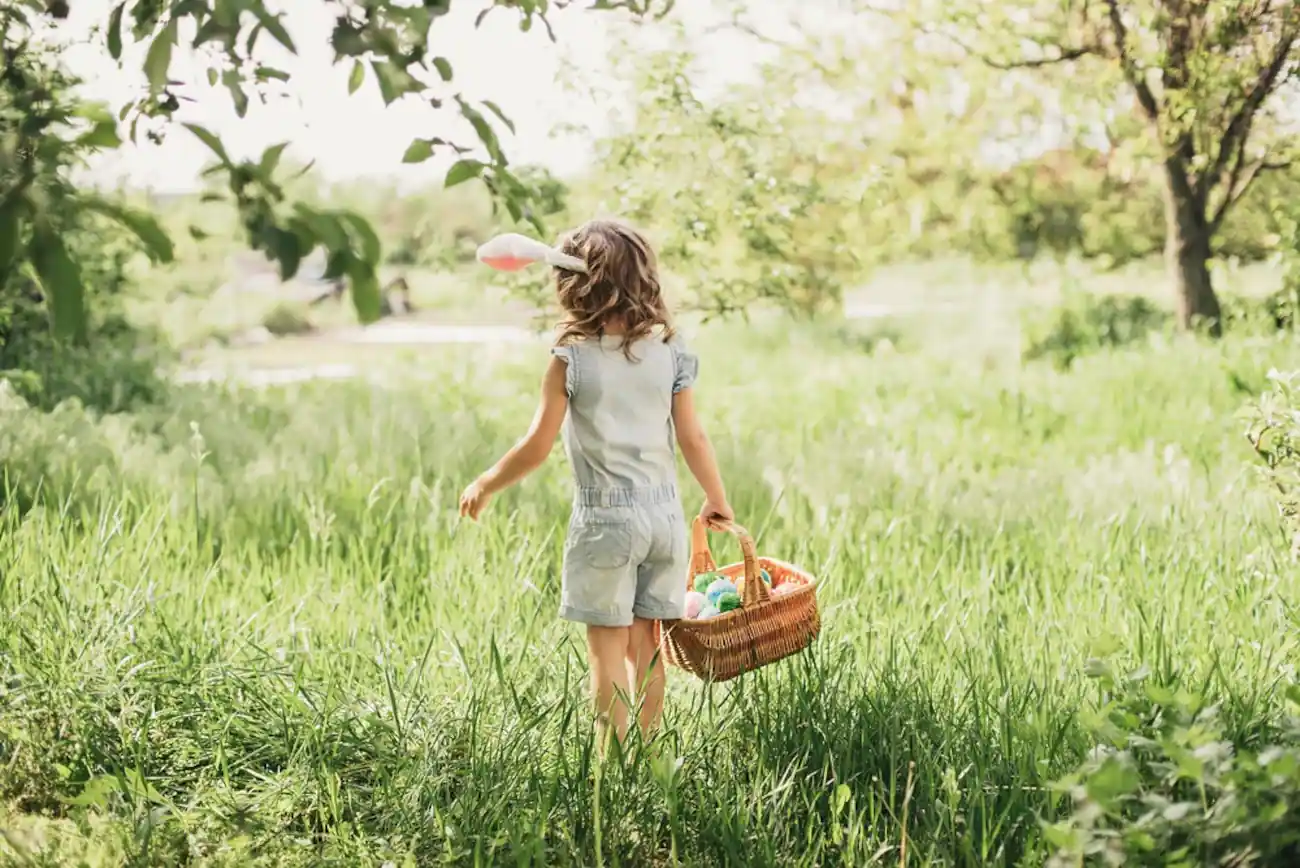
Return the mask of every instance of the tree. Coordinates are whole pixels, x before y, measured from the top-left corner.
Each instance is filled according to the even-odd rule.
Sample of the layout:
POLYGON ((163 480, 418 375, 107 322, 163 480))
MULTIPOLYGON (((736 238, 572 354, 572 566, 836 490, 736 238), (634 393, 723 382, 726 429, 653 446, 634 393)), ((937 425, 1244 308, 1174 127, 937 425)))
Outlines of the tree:
POLYGON ((675 273, 690 280, 691 305, 715 316, 747 311, 755 302, 772 303, 794 314, 810 315, 838 308, 845 277, 860 270, 848 236, 870 186, 826 157, 835 148, 820 113, 773 97, 792 88, 789 67, 761 69, 760 84, 733 88, 720 99, 704 102, 688 78, 694 57, 688 50, 640 53, 626 74, 635 92, 634 118, 629 129, 600 143, 598 157, 607 175, 594 186, 617 195, 619 212, 655 231, 661 256, 675 273))
POLYGON ((1006 70, 1070 65, 1076 76, 1116 76, 1133 95, 1134 109, 1156 141, 1164 194, 1166 260, 1183 328, 1202 320, 1217 335, 1221 312, 1209 269, 1217 236, 1227 216, 1262 174, 1289 166, 1296 156, 1296 130, 1287 131, 1283 98, 1300 80, 1300 7, 1289 0, 1026 0, 993 4, 957 4, 924 0, 908 9, 913 22, 921 29, 940 33, 995 68, 1006 70))
MULTIPOLYGON (((173 118, 186 96, 169 74, 174 51, 183 42, 210 53, 209 82, 224 86, 239 117, 273 83, 288 83, 291 76, 267 63, 268 44, 296 54, 296 46, 283 18, 264 0, 120 0, 109 8, 103 31, 104 49, 118 61, 128 40, 147 45, 142 72, 147 86, 145 94, 113 115, 101 109, 73 106, 65 97, 44 99, 24 92, 18 58, 33 50, 41 24, 68 17, 68 0, 13 0, 0 6, 0 38, 5 57, 3 113, 0 128, 0 279, 29 266, 47 291, 55 330, 75 340, 85 337, 84 289, 76 268, 48 223, 42 188, 67 184, 63 172, 71 142, 83 151, 120 146, 119 120, 133 140, 142 135, 157 141, 176 125, 173 118)), ((403 157, 407 163, 423 162, 442 150, 457 156, 444 179, 446 187, 479 178, 513 220, 542 224, 532 205, 533 190, 513 172, 498 135, 498 125, 514 130, 510 120, 493 101, 472 102, 452 89, 454 73, 449 62, 434 51, 435 24, 450 11, 452 0, 309 0, 328 8, 336 21, 331 37, 336 64, 350 64, 349 90, 354 91, 373 76, 387 105, 404 98, 421 99, 436 109, 447 103, 474 129, 474 145, 436 136, 414 140, 403 157)), ((379 238, 360 214, 291 202, 276 174, 286 144, 272 145, 256 160, 236 161, 213 132, 192 123, 183 126, 211 150, 216 162, 209 175, 223 177, 252 247, 278 263, 284 279, 294 276, 304 258, 318 248, 327 253, 327 278, 347 278, 359 318, 371 322, 381 314, 381 296, 376 273, 382 254, 379 238)), ((476 24, 499 9, 516 13, 522 30, 541 25, 553 39, 548 12, 570 5, 571 0, 481 0, 476 24)), ((149 218, 88 198, 81 203, 111 212, 141 236, 155 256, 170 256, 170 243, 149 218)), ((591 0, 586 9, 622 9, 636 16, 665 16, 675 0, 591 0)))

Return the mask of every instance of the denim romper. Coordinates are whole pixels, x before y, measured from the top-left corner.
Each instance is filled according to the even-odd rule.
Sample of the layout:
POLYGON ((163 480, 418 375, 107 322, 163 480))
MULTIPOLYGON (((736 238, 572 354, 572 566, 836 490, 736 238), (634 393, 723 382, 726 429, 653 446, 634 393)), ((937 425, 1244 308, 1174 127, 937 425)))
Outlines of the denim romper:
POLYGON ((621 338, 603 336, 552 349, 553 354, 567 363, 566 386, 569 402, 562 435, 575 480, 575 498, 564 551, 560 617, 589 625, 615 627, 631 625, 634 617, 653 620, 682 617, 688 557, 685 522, 677 488, 672 407, 673 395, 694 384, 699 362, 676 337, 668 343, 654 336, 634 343, 631 361, 624 356, 621 338))

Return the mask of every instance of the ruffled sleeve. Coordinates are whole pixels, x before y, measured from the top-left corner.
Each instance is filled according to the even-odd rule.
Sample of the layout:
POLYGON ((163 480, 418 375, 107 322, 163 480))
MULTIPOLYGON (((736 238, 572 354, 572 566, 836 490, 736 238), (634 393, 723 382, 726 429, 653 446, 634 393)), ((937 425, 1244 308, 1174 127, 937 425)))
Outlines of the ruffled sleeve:
POLYGON ((683 341, 679 338, 674 338, 670 343, 674 359, 674 372, 673 393, 675 394, 693 386, 698 376, 699 368, 699 361, 697 356, 690 352, 683 341))
POLYGON ((565 362, 566 368, 565 386, 567 397, 572 398, 577 389, 578 383, 577 356, 576 346, 552 346, 551 354, 565 362))

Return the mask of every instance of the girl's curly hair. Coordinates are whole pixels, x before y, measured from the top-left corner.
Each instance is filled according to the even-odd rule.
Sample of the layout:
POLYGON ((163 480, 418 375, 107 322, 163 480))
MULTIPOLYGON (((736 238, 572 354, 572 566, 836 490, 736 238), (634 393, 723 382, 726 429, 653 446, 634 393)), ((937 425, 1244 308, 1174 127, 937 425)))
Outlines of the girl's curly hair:
POLYGON ((611 325, 619 329, 624 355, 631 359, 631 346, 638 340, 651 336, 658 329, 661 340, 668 341, 674 334, 668 310, 663 298, 653 248, 639 232, 627 225, 609 220, 593 220, 573 230, 561 239, 558 248, 565 253, 583 260, 588 270, 587 274, 556 268, 556 291, 564 316, 558 327, 557 345, 567 345, 579 340, 604 336, 611 325))

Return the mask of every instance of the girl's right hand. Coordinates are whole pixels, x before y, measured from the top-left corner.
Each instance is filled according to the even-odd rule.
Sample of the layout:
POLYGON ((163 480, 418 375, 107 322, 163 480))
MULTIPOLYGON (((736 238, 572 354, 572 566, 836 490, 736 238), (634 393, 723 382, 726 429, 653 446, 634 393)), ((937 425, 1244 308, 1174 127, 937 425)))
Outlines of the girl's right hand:
POLYGON ((725 499, 718 501, 706 499, 698 515, 708 524, 711 529, 721 531, 734 522, 734 513, 725 499))

